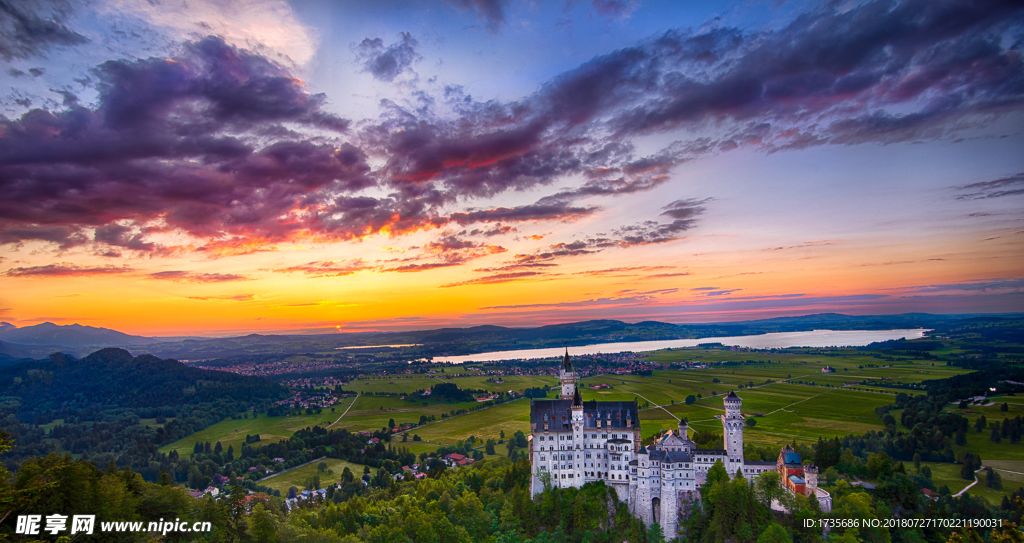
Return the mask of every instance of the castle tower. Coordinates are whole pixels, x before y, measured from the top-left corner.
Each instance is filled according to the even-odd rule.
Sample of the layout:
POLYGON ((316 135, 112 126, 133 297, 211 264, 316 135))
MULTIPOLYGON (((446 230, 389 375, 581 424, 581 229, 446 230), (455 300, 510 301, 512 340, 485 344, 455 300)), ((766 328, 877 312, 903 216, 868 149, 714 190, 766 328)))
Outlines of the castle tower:
POLYGON ((678 422, 678 436, 683 442, 683 451, 692 454, 696 448, 696 444, 688 437, 688 424, 685 417, 678 422))
POLYGON ((652 498, 652 492, 650 478, 652 467, 649 454, 650 454, 646 447, 641 447, 637 454, 637 486, 634 503, 630 504, 633 514, 648 526, 653 523, 652 498))
POLYGON ((818 482, 819 469, 813 464, 809 464, 804 467, 805 488, 807 495, 816 499, 816 490, 818 482))
POLYGON ((742 468, 744 460, 743 453, 743 434, 744 418, 741 412, 742 401, 734 392, 730 392, 724 399, 726 414, 720 417, 723 425, 725 446, 729 462, 726 467, 731 476, 738 468, 742 468))
POLYGON ((571 410, 571 422, 573 433, 573 443, 570 457, 573 463, 573 481, 572 486, 579 487, 583 486, 585 479, 585 473, 583 457, 583 444, 585 439, 584 432, 584 413, 582 397, 578 389, 574 385, 571 410))
POLYGON ((563 360, 562 366, 559 371, 559 375, 561 386, 561 391, 559 399, 566 400, 571 400, 576 390, 576 378, 566 347, 566 351, 563 360))

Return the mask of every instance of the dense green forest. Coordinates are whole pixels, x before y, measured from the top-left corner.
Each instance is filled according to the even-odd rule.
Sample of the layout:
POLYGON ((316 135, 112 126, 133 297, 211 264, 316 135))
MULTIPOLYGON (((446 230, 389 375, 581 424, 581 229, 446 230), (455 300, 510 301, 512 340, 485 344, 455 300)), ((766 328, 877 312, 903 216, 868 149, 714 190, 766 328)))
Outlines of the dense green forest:
MULTIPOLYGON (((378 473, 361 492, 350 492, 332 487, 325 497, 295 501, 289 513, 283 499, 260 493, 250 494, 239 486, 226 485, 220 499, 191 497, 165 476, 158 485, 112 464, 102 471, 89 462, 72 460, 69 456, 52 455, 27 461, 12 480, 0 467, 0 538, 13 538, 13 519, 28 513, 96 515, 98 532, 103 522, 169 519, 210 523, 211 533, 169 532, 162 540, 269 543, 299 541, 334 543, 379 542, 596 543, 661 541, 660 526, 644 527, 603 483, 591 483, 580 489, 549 488, 535 500, 529 494, 530 466, 525 459, 492 458, 462 469, 435 469, 426 480, 399 482, 378 473)), ((866 467, 882 482, 871 494, 842 480, 824 481, 835 499, 832 513, 822 513, 816 501, 792 495, 782 489, 778 474, 770 471, 751 481, 739 475, 731 480, 721 462, 712 467, 703 490, 704 499, 683 525, 687 542, 810 542, 822 540, 822 530, 806 521, 858 518, 864 520, 893 518, 1004 519, 1004 529, 960 530, 938 527, 889 529, 878 527, 838 527, 830 531, 828 541, 914 542, 933 541, 1021 541, 1022 534, 1012 523, 1020 523, 1024 502, 1017 496, 994 508, 968 496, 957 499, 947 494, 934 501, 922 498, 903 466, 879 453, 870 458, 866 467), (773 499, 781 501, 792 514, 773 512, 768 506, 773 499)), ((91 541, 148 541, 152 536, 146 533, 110 532, 93 534, 91 541)), ((44 532, 39 539, 21 536, 16 540, 28 542, 48 539, 44 532)), ((11 445, 6 436, 0 435, 0 451, 11 445)), ((346 484, 363 488, 349 477, 346 484)))
POLYGON ((47 360, 22 363, 0 369, 0 428, 15 440, 17 447, 3 455, 3 463, 13 470, 23 461, 59 451, 72 453, 102 466, 113 460, 121 468, 129 467, 154 482, 164 470, 183 482, 189 470, 188 461, 157 453, 158 448, 252 407, 262 408, 287 395, 287 389, 265 379, 191 368, 172 360, 161 360, 148 355, 134 357, 122 349, 102 349, 80 360, 57 352, 47 360), (139 424, 144 417, 164 422, 156 425, 139 424), (55 422, 48 436, 39 425, 55 422))

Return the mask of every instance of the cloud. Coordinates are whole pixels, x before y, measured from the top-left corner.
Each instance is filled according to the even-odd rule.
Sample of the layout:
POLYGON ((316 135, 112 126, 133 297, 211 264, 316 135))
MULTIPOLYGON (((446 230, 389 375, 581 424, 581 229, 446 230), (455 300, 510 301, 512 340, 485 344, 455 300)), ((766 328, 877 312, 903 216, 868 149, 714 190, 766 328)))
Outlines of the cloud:
POLYGON ((217 37, 183 45, 183 54, 175 59, 152 58, 133 61, 109 61, 98 67, 99 105, 94 111, 72 102, 62 111, 31 110, 16 120, 0 120, 6 143, 0 151, 0 188, 6 196, 0 203, 0 242, 11 243, 37 239, 55 242, 63 248, 85 243, 89 227, 96 243, 136 250, 164 250, 145 239, 148 232, 176 231, 217 242, 244 237, 274 242, 302 232, 313 235, 295 216, 320 209, 326 190, 333 194, 354 191, 372 185, 364 153, 352 146, 287 132, 265 137, 287 123, 323 134, 344 132, 349 122, 322 110, 324 96, 307 93, 303 83, 264 58, 229 46, 217 37))
POLYGON ((422 247, 425 257, 434 259, 433 261, 424 263, 408 264, 392 267, 384 267, 379 270, 385 272, 398 272, 403 273, 423 271, 433 269, 460 265, 476 259, 491 255, 507 252, 506 248, 496 245, 488 245, 478 242, 462 239, 452 235, 446 235, 435 241, 429 242, 422 247))
POLYGON ((543 204, 539 203, 510 208, 504 207, 475 211, 451 213, 446 219, 453 223, 462 225, 483 222, 518 222, 556 220, 566 222, 574 221, 594 213, 597 208, 572 207, 566 204, 556 203, 543 204))
POLYGON ((135 270, 128 267, 100 266, 80 266, 69 263, 62 263, 31 267, 19 267, 8 269, 3 275, 9 277, 72 277, 106 275, 117 275, 129 273, 135 270))
POLYGON ((45 57, 52 46, 66 47, 84 44, 89 41, 86 37, 68 28, 64 23, 71 10, 71 4, 63 1, 27 0, 16 2, 0 2, 0 56, 6 61, 36 57, 45 57))
POLYGON ((612 19, 624 19, 629 17, 638 7, 638 0, 627 1, 623 0, 592 0, 592 6, 595 12, 600 15, 612 19))
POLYGON ((407 70, 411 71, 411 67, 414 62, 423 58, 415 51, 419 43, 407 32, 401 32, 398 36, 400 41, 389 46, 385 47, 381 38, 365 38, 355 49, 357 60, 363 65, 363 71, 370 73, 375 79, 390 82, 403 72, 407 70))
POLYGON ((452 5, 461 11, 470 11, 484 24, 486 29, 491 32, 496 32, 505 21, 505 17, 504 10, 507 4, 506 0, 446 0, 452 5))
POLYGON ((271 270, 278 273, 301 272, 310 277, 339 277, 351 275, 359 271, 376 269, 375 267, 367 264, 364 260, 358 258, 345 262, 321 261, 311 262, 307 264, 271 270))
POLYGON ((218 36, 232 46, 257 51, 273 59, 287 63, 305 64, 311 61, 316 53, 318 40, 314 32, 301 24, 285 0, 154 0, 146 2, 139 2, 132 0, 110 0, 107 5, 108 10, 117 13, 127 13, 137 16, 155 26, 173 31, 172 37, 177 40, 189 39, 196 34, 218 36))
POLYGON ((633 266, 631 267, 620 267, 597 270, 591 270, 578 272, 574 272, 573 275, 601 276, 630 277, 641 275, 635 272, 656 270, 663 269, 671 269, 675 266, 633 266))
POLYGON ((213 283, 251 280, 247 276, 235 274, 207 273, 202 273, 176 270, 170 271, 155 272, 148 274, 147 277, 154 279, 196 283, 213 283))
MULTIPOLYGON (((1024 173, 1017 174, 991 181, 974 183, 957 188, 962 191, 968 191, 968 193, 957 197, 958 200, 972 200, 1020 195, 1024 193, 1024 173)), ((973 213, 969 216, 984 216, 988 213, 973 213)))
POLYGON ((570 308, 587 307, 611 305, 620 306, 645 304, 653 300, 659 295, 675 293, 678 289, 663 289, 661 290, 635 293, 631 296, 618 298, 612 297, 569 302, 509 305, 481 307, 480 310, 511 309, 536 308, 570 308))
POLYGON ((1024 279, 1020 278, 1004 278, 994 280, 943 284, 929 285, 910 287, 907 291, 923 293, 951 291, 978 291, 1001 290, 1018 290, 1024 288, 1024 279))
MULTIPOLYGON (((94 243, 98 253, 145 252, 156 255, 194 251, 211 257, 272 249, 287 242, 327 243, 433 230, 443 237, 446 228, 488 224, 510 226, 533 221, 575 221, 599 213, 598 199, 614 199, 662 187, 678 166, 696 158, 743 149, 772 152, 822 145, 882 144, 943 138, 986 122, 1024 104, 1024 65, 1016 45, 1024 11, 1014 2, 967 3, 951 0, 870 1, 852 6, 826 3, 780 27, 754 31, 710 25, 697 30, 674 30, 596 58, 550 79, 529 96, 507 102, 475 100, 457 85, 408 106, 384 100, 380 117, 354 124, 328 112, 324 95, 313 94, 284 65, 272 45, 253 43, 242 30, 251 22, 256 36, 310 38, 280 0, 264 0, 244 14, 246 5, 220 1, 196 4, 201 16, 176 19, 182 0, 125 7, 168 28, 193 29, 199 20, 224 20, 224 37, 183 43, 175 57, 108 61, 95 69, 96 106, 86 107, 69 95, 61 108, 31 110, 17 119, 0 119, 5 141, 0 156, 0 244, 47 241, 62 249, 94 243), (577 186, 553 188, 532 204, 506 207, 478 201, 513 192, 535 191, 581 178, 577 186), (638 155, 634 141, 670 132, 684 137, 647 156, 638 155), (189 238, 179 247, 163 247, 149 239, 160 232, 189 238), (435 112, 434 101, 443 102, 444 116, 435 112)), ((658 219, 551 246, 517 260, 518 264, 676 240, 696 227, 709 199, 689 198, 666 205, 658 219)), ((392 80, 411 69, 418 55, 411 34, 393 43, 365 41, 363 64, 375 77, 392 80)), ((493 31, 506 21, 503 1, 453 0, 455 8, 474 12, 493 31)), ((967 194, 1008 195, 1017 192, 1016 175, 1000 186, 969 188, 967 194)), ((601 1, 593 8, 610 14, 629 3, 601 1)), ((404 264, 435 268, 452 262, 437 258, 404 264)))
POLYGON ((539 272, 529 271, 519 271, 515 272, 501 273, 481 277, 459 282, 452 283, 441 285, 441 288, 447 288, 470 285, 483 284, 492 284, 512 282, 530 278, 534 278, 544 275, 550 275, 539 272))
POLYGON ((187 297, 188 299, 202 301, 220 300, 237 301, 250 301, 255 299, 255 295, 251 294, 242 294, 238 295, 210 296, 193 296, 187 297))

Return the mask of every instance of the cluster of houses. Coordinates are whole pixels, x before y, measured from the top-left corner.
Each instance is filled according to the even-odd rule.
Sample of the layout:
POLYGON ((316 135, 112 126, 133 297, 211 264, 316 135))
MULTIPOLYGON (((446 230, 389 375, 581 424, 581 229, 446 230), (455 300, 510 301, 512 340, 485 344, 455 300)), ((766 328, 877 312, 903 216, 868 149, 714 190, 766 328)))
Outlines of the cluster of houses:
POLYGON ((470 465, 474 463, 473 459, 464 455, 456 453, 451 453, 444 456, 443 460, 448 467, 457 467, 470 465))
POLYGON ((290 374, 306 372, 315 372, 325 370, 350 369, 358 368, 359 364, 351 362, 340 363, 332 359, 314 359, 305 361, 293 362, 280 361, 257 365, 245 364, 223 367, 205 366, 199 361, 194 367, 204 369, 229 372, 241 375, 265 377, 277 375, 290 374))
POLYGON ((349 386, 349 381, 334 377, 329 376, 325 377, 320 377, 300 378, 280 381, 282 385, 293 387, 315 387, 322 386, 326 387, 345 386, 349 386))
POLYGON ((330 407, 335 404, 338 398, 329 391, 325 390, 315 394, 311 394, 304 392, 297 392, 288 398, 283 400, 276 401, 274 405, 286 406, 292 409, 321 408, 325 408, 330 407))

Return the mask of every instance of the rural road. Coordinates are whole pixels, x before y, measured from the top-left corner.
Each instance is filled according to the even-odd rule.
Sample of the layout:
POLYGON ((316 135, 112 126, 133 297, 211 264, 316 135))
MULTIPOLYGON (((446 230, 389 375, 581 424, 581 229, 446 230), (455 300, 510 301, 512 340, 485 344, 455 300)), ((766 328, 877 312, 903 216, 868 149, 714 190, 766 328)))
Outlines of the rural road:
POLYGON ((327 429, 328 429, 336 424, 340 421, 342 417, 344 417, 356 402, 358 399, 359 395, 358 391, 356 396, 346 410, 340 415, 336 421, 327 427, 327 429))
POLYGON ((325 455, 321 457, 293 467, 286 469, 263 478, 256 481, 258 483, 277 476, 313 463, 327 458, 325 455))
POLYGON ((959 497, 966 492, 971 488, 976 485, 979 481, 978 476, 977 478, 977 473, 986 468, 982 467, 975 471, 975 478, 973 482, 959 492, 953 495, 953 497, 959 497))

